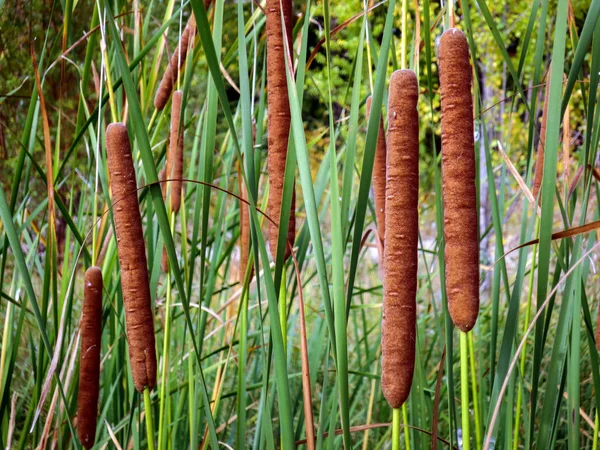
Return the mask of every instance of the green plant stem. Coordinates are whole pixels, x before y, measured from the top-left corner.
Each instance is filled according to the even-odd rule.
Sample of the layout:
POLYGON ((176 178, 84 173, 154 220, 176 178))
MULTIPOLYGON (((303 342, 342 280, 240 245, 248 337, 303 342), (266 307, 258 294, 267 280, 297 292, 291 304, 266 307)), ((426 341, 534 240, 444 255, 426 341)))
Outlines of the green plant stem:
POLYGON ((478 449, 482 448, 482 432, 478 399, 477 378, 475 363, 474 346, 473 332, 468 333, 469 355, 471 363, 470 365, 471 373, 471 387, 473 399, 475 426, 476 443, 478 449))
POLYGON ((595 415, 594 426, 593 439, 592 450, 597 450, 598 448, 598 439, 599 425, 599 421, 598 410, 596 410, 595 415))
MULTIPOLYGON (((530 272, 529 290, 528 295, 525 319, 523 326, 523 333, 525 334, 529 326, 534 285, 537 248, 537 244, 534 244, 532 252, 532 264, 530 272)), ((517 393, 517 400, 515 422, 513 445, 513 450, 518 450, 518 438, 520 426, 522 398, 522 378, 519 378, 517 393)), ((520 373, 523 374, 525 369, 525 365, 527 352, 526 351, 527 343, 525 342, 520 360, 520 373)), ((536 223, 537 230, 535 235, 539 235, 539 219, 536 223)))
POLYGON ((407 65, 406 66, 407 56, 407 0, 402 0, 402 6, 401 29, 401 69, 406 69, 407 65))
POLYGON ((402 414, 404 425, 403 429, 404 427, 405 446, 406 450, 410 450, 411 449, 410 436, 409 429, 407 425, 408 423, 408 412, 406 403, 405 402, 402 406, 402 414))
POLYGON ((150 390, 146 387, 143 392, 144 398, 145 419, 146 423, 147 439, 147 446, 148 450, 155 450, 154 439, 154 427, 152 414, 150 394, 150 390))
POLYGON ((454 25, 453 11, 454 9, 454 1, 452 0, 448 0, 446 8, 447 8, 447 24, 446 28, 452 28, 454 25))
POLYGON ((283 264, 281 279, 279 297, 279 311, 283 342, 284 350, 284 354, 287 354, 287 326, 286 303, 286 263, 283 264))
MULTIPOLYGON (((165 325, 163 346, 162 371, 161 377, 160 400, 159 425, 158 436, 158 448, 163 450, 164 446, 163 444, 165 437, 165 412, 168 396, 167 389, 169 365, 169 357, 168 359, 170 341, 171 327, 170 313, 172 296, 170 271, 168 272, 166 278, 166 292, 165 315, 165 325)), ((171 228, 173 233, 175 218, 174 213, 171 213, 171 228)))
POLYGON ((402 412, 401 408, 395 408, 393 410, 392 433, 392 450, 399 450, 400 446, 400 425, 401 412, 402 412))
POLYGON ((462 450, 470 450, 469 410, 469 388, 468 384, 469 382, 468 375, 469 377, 468 368, 468 334, 461 331, 460 334, 460 351, 461 401, 462 431, 462 450))

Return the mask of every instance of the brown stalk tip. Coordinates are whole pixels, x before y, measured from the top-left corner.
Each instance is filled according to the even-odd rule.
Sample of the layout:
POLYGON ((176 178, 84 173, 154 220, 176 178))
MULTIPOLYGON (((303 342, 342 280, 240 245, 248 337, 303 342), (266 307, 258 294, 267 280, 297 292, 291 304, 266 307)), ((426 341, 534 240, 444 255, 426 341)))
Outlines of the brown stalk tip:
MULTIPOLYGON (((239 205, 240 211, 240 261, 239 278, 240 284, 243 284, 249 260, 250 246, 250 222, 248 206, 244 201, 240 201, 239 205)), ((240 197, 244 200, 247 200, 247 191, 242 175, 243 168, 239 167, 239 179, 238 177, 240 197)), ((250 280, 254 274, 250 273, 250 280)))
MULTIPOLYGON (((281 16, 283 10, 288 48, 291 53, 293 21, 291 0, 283 0, 281 8, 280 0, 267 0, 266 6, 267 54, 268 122, 268 175, 270 188, 268 203, 268 216, 276 223, 269 223, 269 238, 271 254, 275 259, 277 252, 277 241, 279 230, 278 224, 280 219, 285 169, 291 117, 287 88, 285 54, 281 16)), ((295 184, 291 205, 285 253, 285 259, 290 257, 295 238, 295 184)))
POLYGON ((154 327, 144 239, 137 195, 136 179, 127 129, 122 123, 114 123, 109 125, 106 131, 106 141, 109 173, 111 174, 111 189, 114 207, 113 211, 115 222, 118 252, 121 269, 121 279, 130 361, 134 385, 140 393, 147 387, 151 390, 155 386, 156 376, 156 361, 154 327))
POLYGON ((184 135, 183 130, 183 125, 181 120, 182 116, 182 106, 183 92, 177 89, 173 94, 171 118, 170 145, 169 158, 171 162, 170 167, 169 178, 173 179, 171 186, 171 211, 178 212, 180 208, 181 202, 183 167, 184 135))
POLYGON ((168 101, 178 77, 180 71, 185 64, 186 59, 190 42, 193 42, 196 25, 193 13, 188 22, 181 35, 180 41, 173 53, 161 80, 154 100, 154 105, 157 110, 163 110, 168 101))
POLYGON ((81 343, 78 399, 77 404, 77 426, 79 439, 86 449, 93 447, 95 440, 97 421, 99 390, 100 362, 102 319, 102 296, 103 282, 101 270, 97 267, 89 267, 84 276, 84 298, 80 323, 81 343))
POLYGON ((384 294, 382 328, 382 388, 385 397, 392 408, 400 408, 409 396, 413 378, 415 353, 417 273, 418 261, 418 196, 419 174, 419 138, 417 105, 418 97, 418 85, 416 75, 411 70, 398 70, 392 74, 389 85, 386 184, 384 267, 384 294))
MULTIPOLYGON (((378 238, 383 242, 385 234, 385 200, 386 178, 386 138, 384 126, 383 116, 381 116, 377 140, 372 178, 373 182, 374 199, 377 223, 378 238)), ((366 116, 368 121, 370 116, 372 100, 372 96, 368 96, 366 103, 366 116)))
POLYGON ((449 311, 454 323, 461 331, 466 332, 472 329, 476 322, 479 309, 479 263, 478 218, 475 178, 476 172, 474 142, 473 101, 471 92, 472 74, 468 44, 463 32, 452 27, 444 32, 441 38, 439 49, 439 65, 442 117, 442 186, 443 190, 446 285, 449 311))
POLYGON ((537 156, 534 174, 534 179, 532 188, 532 192, 534 199, 537 199, 539 193, 542 185, 544 168, 545 152, 545 144, 547 125, 547 109, 548 111, 551 66, 550 65, 548 72, 544 94, 544 103, 542 113, 541 123, 539 136, 537 156))

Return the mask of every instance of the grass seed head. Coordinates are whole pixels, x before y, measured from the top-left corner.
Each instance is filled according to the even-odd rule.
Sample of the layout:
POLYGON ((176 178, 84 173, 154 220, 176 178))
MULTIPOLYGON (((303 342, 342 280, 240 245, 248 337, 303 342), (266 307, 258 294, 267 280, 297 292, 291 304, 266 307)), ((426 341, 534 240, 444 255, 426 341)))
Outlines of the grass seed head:
POLYGON ((106 131, 106 141, 109 173, 111 174, 111 189, 114 206, 113 212, 115 221, 118 253, 121 270, 121 279, 130 361, 133 379, 136 389, 141 393, 145 387, 153 389, 156 379, 156 356, 155 349, 154 320, 151 304, 147 263, 142 225, 138 201, 136 179, 127 127, 121 123, 114 123, 109 125, 106 131))
POLYGON ((77 426, 79 439, 86 450, 94 446, 96 431, 99 393, 100 361, 102 322, 102 298, 103 282, 101 270, 97 267, 89 267, 84 276, 84 298, 80 323, 81 342, 79 380, 79 387, 77 403, 77 426))
POLYGON ((419 156, 419 139, 417 106, 418 96, 418 85, 415 73, 410 70, 398 70, 391 76, 389 92, 386 179, 385 235, 384 258, 384 295, 382 329, 382 388, 385 397, 392 408, 399 408, 409 396, 413 378, 415 354, 417 276, 419 156))
POLYGON ((476 198, 476 171, 474 141, 473 100, 471 92, 472 74, 469 49, 466 37, 459 29, 451 28, 444 32, 441 38, 439 49, 439 65, 442 117, 442 185, 443 193, 446 283, 449 311, 455 325, 462 331, 466 332, 472 329, 477 319, 479 308, 479 263, 478 214, 476 198))
MULTIPOLYGON (((383 115, 380 121, 374 163, 372 178, 373 182, 374 198, 374 204, 376 213, 378 237, 382 243, 385 235, 385 201, 386 179, 386 137, 384 127, 383 115)), ((368 96, 366 104, 367 120, 370 116, 372 97, 368 96)))
MULTIPOLYGON (((280 217, 291 116, 287 89, 285 53, 282 29, 280 0, 267 0, 266 8, 267 50, 268 130, 268 167, 269 187, 268 212, 270 217, 278 224, 280 217)), ((283 13, 287 35, 288 48, 292 47, 293 12, 291 0, 283 0, 283 13)), ((294 245, 295 233, 295 184, 291 207, 287 239, 290 247, 294 245)), ((279 226, 269 222, 269 232, 270 250, 275 259, 277 252, 277 241, 279 226)), ((290 249, 286 244, 285 260, 291 255, 290 249)))

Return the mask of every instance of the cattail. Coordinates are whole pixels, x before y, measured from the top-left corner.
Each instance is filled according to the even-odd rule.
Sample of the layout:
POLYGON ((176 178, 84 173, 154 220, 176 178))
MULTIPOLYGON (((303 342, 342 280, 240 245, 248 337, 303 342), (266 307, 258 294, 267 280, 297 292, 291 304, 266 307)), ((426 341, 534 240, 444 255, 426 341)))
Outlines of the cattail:
MULTIPOLYGON (((248 206, 245 202, 240 201, 240 253, 240 259, 239 280, 240 284, 243 284, 247 268, 249 258, 250 246, 250 222, 248 206)), ((247 190, 242 175, 242 168, 240 164, 238 177, 240 197, 245 200, 247 199, 247 190)), ((250 276, 252 278, 252 272, 250 276)))
POLYGON ((167 177, 173 179, 171 186, 171 210, 178 213, 181 203, 183 168, 183 161, 184 139, 183 127, 181 121, 181 113, 183 93, 181 90, 176 90, 173 95, 171 119, 170 142, 170 150, 168 154, 170 162, 167 166, 167 177))
POLYGON ((549 69, 544 92, 544 102, 542 114, 540 132, 539 136, 537 156, 532 189, 533 198, 537 198, 542 185, 544 166, 544 154, 547 123, 547 113, 549 100, 550 76, 551 66, 549 69))
MULTIPOLYGON (((159 176, 159 180, 161 183, 162 194, 164 199, 166 199, 167 191, 166 187, 167 183, 165 181, 167 177, 166 176, 169 155, 168 146, 167 147, 167 152, 165 160, 165 167, 160 171, 159 176)), ((161 268, 166 274, 168 271, 168 255, 165 247, 163 247, 161 262, 161 268)))
POLYGON ((97 267, 90 267, 86 272, 84 278, 84 298, 80 326, 81 342, 79 384, 77 407, 77 424, 79 440, 86 449, 93 447, 95 441, 99 392, 100 362, 102 319, 102 296, 103 282, 101 270, 97 267))
POLYGON ((415 354, 417 273, 418 261, 418 225, 419 139, 417 105, 418 97, 418 85, 415 73, 410 70, 398 70, 391 76, 389 89, 386 182, 385 234, 384 257, 384 295, 382 329, 382 388, 385 397, 392 408, 399 408, 408 398, 412 384, 415 354))
MULTIPOLYGON (((280 0, 267 0, 266 6, 267 10, 266 27, 267 33, 267 77, 268 99, 268 173, 270 188, 268 203, 269 215, 277 224, 269 223, 269 236, 271 253, 275 259, 277 252, 278 222, 280 217, 291 116, 289 105, 286 76, 285 50, 283 42, 280 0)), ((288 244, 285 250, 285 260, 290 256, 295 236, 295 184, 294 186, 287 237, 288 244)), ((282 0, 288 47, 291 53, 292 43, 292 0, 282 0)))
MULTIPOLYGON (((170 199, 171 211, 176 213, 180 210, 181 202, 183 167, 184 137, 183 129, 180 128, 181 120, 181 112, 183 92, 178 90, 173 93, 173 97, 171 113, 171 121, 170 136, 165 167, 160 175, 161 181, 168 179, 172 179, 164 184, 162 197, 166 199, 167 192, 169 192, 168 186, 170 186, 170 199)), ((162 253, 161 267, 164 272, 168 272, 168 255, 165 246, 162 253)))
POLYGON ((157 110, 162 110, 167 103, 181 70, 185 63, 190 42, 193 42, 196 25, 193 13, 181 35, 180 41, 173 54, 160 82, 154 101, 154 105, 157 110))
MULTIPOLYGON (((382 243, 385 235, 385 208, 386 174, 386 139, 384 127, 383 116, 380 121, 372 176, 377 224, 378 237, 382 243)), ((370 116, 372 97, 368 96, 366 104, 367 121, 370 116)))
POLYGON ((455 325, 462 331, 466 332, 472 329, 476 321, 479 308, 479 268, 478 223, 475 180, 476 170, 474 144, 473 101, 471 92, 472 74, 468 44, 465 36, 459 29, 451 28, 444 32, 441 38, 439 49, 439 64, 442 118, 442 167, 446 277, 446 285, 449 311, 455 325))
POLYGON ((140 393, 147 387, 151 390, 155 386, 156 376, 156 361, 154 327, 144 240, 136 188, 136 180, 130 144, 126 126, 121 123, 114 123, 109 125, 106 131, 106 141, 109 173, 111 174, 111 190, 113 199, 116 203, 113 210, 115 222, 119 260, 121 268, 121 278, 130 361, 134 385, 140 393))

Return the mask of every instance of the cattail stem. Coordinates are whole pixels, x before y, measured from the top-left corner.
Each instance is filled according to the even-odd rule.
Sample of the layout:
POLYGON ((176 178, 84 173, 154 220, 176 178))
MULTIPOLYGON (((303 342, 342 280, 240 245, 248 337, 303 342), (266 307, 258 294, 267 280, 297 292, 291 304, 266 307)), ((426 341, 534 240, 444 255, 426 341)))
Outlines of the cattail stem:
MULTIPOLYGON (((527 304, 524 323, 523 326, 523 333, 526 333, 529 326, 531 314, 535 275, 536 269, 536 259, 538 244, 534 244, 532 251, 532 254, 528 293, 527 304)), ((522 380, 520 376, 518 380, 517 399, 517 403, 514 429, 515 433, 513 443, 513 450, 518 450, 518 438, 520 431, 521 405, 522 403, 522 380)), ((520 373, 524 373, 527 353, 527 342, 525 342, 521 354, 520 369, 520 373)), ((536 215, 536 235, 538 237, 540 222, 536 215)))
POLYGON ((479 412, 478 392, 477 385, 477 377, 475 363, 474 340, 472 331, 468 335, 468 340, 471 375, 471 389, 473 400, 473 407, 475 423, 475 434, 477 447, 478 449, 482 448, 483 441, 482 440, 482 430, 479 412))
POLYGON ((147 437, 147 446, 148 450, 155 450, 154 435, 154 426, 153 421, 152 408, 150 396, 150 390, 146 387, 143 392, 144 402, 145 417, 147 437))
POLYGON ((595 413, 594 425, 593 432, 593 443, 592 450, 597 450, 598 448, 598 444, 599 424, 599 419, 598 410, 596 410, 595 413))
POLYGON ((460 331, 460 367, 461 389, 461 406, 462 428, 462 450, 470 450, 470 429, 469 406, 469 384, 468 361, 468 337, 466 332, 460 331))
POLYGON ((402 0, 402 6, 401 29, 401 58, 400 65, 401 69, 406 69, 407 67, 406 63, 407 59, 407 0, 402 0))
POLYGON ((401 408, 394 408, 392 414, 392 450, 400 450, 400 439, 401 417, 401 408))
POLYGON ((455 24, 454 23, 454 0, 447 0, 447 28, 453 28, 455 24))
POLYGON ((408 425, 408 412, 407 405, 408 404, 404 403, 401 408, 404 425, 403 428, 404 428, 405 448, 406 450, 410 450, 411 449, 411 445, 409 429, 407 423, 408 425))
MULTIPOLYGON (((159 423, 158 434, 158 445, 159 449, 164 449, 163 442, 166 438, 166 430, 165 411, 168 398, 167 388, 169 367, 169 353, 171 330, 171 317, 170 313, 171 309, 172 294, 171 283, 171 277, 167 266, 166 289, 165 316, 165 326, 163 344, 162 371, 161 375, 160 398, 159 423)), ((174 213, 172 213, 171 231, 173 234, 174 213)))
POLYGON ((286 301, 286 265, 284 264, 282 268, 282 272, 280 285, 279 302, 279 311, 282 334, 284 353, 285 355, 287 352, 287 324, 286 301))

